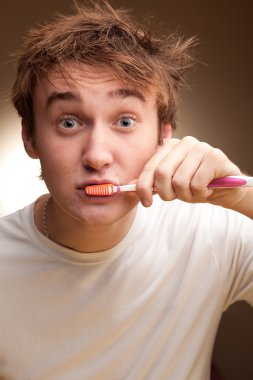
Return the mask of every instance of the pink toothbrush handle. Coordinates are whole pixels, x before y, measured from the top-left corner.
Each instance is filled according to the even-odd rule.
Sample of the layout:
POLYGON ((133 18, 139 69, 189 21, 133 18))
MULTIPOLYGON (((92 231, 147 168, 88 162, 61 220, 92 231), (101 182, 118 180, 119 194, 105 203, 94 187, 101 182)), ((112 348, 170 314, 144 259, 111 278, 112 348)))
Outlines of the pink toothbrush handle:
POLYGON ((247 182, 246 180, 242 178, 230 177, 223 177, 221 178, 217 178, 211 181, 209 185, 207 186, 210 188, 217 188, 221 187, 225 188, 230 187, 237 187, 245 185, 247 182))

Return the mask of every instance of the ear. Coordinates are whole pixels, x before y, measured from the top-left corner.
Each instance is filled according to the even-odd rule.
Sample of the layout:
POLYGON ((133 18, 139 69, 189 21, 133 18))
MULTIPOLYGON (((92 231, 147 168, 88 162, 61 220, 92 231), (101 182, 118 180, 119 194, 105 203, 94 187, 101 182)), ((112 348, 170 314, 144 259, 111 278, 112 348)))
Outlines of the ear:
POLYGON ((167 123, 163 125, 162 130, 162 137, 163 143, 164 143, 172 137, 172 128, 170 123, 167 123))
POLYGON ((35 147, 34 139, 27 125, 23 119, 22 120, 22 138, 24 146, 26 152, 29 156, 30 157, 34 159, 38 159, 39 157, 38 153, 35 147))

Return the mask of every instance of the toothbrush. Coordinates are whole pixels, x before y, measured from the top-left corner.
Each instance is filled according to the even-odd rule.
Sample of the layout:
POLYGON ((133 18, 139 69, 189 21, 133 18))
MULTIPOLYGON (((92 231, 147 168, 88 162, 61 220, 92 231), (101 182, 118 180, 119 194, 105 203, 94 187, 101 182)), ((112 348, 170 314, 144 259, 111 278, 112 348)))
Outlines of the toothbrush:
MULTIPOLYGON (((92 196, 109 196, 116 193, 123 192, 127 192, 136 191, 136 184, 122 185, 115 185, 108 183, 105 184, 91 185, 85 187, 85 194, 92 196)), ((209 183, 208 187, 213 189, 218 188, 233 188, 242 186, 253 187, 253 177, 245 176, 228 176, 226 177, 216 178, 209 183)))
POLYGON ((244 186, 245 187, 253 187, 253 177, 245 176, 227 176, 225 177, 217 178, 211 181, 208 186, 210 188, 231 188, 244 186))
POLYGON ((86 186, 85 188, 85 192, 87 195, 102 196, 109 196, 116 193, 123 192, 136 191, 136 184, 124 185, 119 186, 108 183, 107 184, 103 184, 86 186))

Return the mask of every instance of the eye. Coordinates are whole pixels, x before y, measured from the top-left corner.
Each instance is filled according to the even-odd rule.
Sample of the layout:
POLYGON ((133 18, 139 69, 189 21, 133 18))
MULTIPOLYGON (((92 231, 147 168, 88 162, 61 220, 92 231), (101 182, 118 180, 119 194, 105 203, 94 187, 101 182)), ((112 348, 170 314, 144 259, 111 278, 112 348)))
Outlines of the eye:
POLYGON ((117 125, 118 125, 123 128, 130 128, 134 126, 135 124, 135 119, 132 117, 123 117, 118 120, 117 125))
POLYGON ((78 127, 79 126, 79 122, 76 120, 72 118, 65 118, 61 120, 59 125, 64 129, 68 129, 70 130, 78 127))

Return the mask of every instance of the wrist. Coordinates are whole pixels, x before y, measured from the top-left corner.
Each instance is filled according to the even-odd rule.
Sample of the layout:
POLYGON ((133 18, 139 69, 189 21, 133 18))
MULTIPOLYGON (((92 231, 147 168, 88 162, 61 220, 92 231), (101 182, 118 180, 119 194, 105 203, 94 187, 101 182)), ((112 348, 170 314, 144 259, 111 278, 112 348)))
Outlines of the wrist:
POLYGON ((241 198, 231 209, 244 215, 252 219, 253 219, 253 188, 247 187, 249 188, 245 187, 243 192, 243 196, 241 198))

